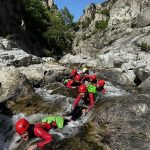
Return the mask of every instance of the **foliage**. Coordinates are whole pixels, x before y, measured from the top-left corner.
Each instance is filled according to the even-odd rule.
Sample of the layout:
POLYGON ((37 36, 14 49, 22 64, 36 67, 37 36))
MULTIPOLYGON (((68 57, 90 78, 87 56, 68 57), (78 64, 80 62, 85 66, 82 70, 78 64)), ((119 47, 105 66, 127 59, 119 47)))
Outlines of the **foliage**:
POLYGON ((142 42, 141 46, 140 44, 141 50, 145 51, 150 52, 150 45, 149 45, 146 43, 142 42))
POLYGON ((81 22, 82 28, 88 28, 89 24, 91 23, 91 19, 88 17, 84 20, 86 21, 81 22))
POLYGON ((100 11, 101 14, 106 16, 109 17, 110 17, 110 11, 108 9, 104 9, 100 11))
POLYGON ((66 51, 70 50, 72 45, 71 44, 73 37, 71 32, 70 31, 71 28, 74 28, 72 27, 73 21, 73 17, 69 12, 67 8, 65 8, 60 11, 56 10, 57 11, 52 10, 48 10, 42 3, 40 0, 23 0, 24 10, 23 14, 23 18, 25 22, 26 29, 30 32, 33 38, 37 38, 40 43, 42 43, 43 47, 45 47, 46 54, 44 55, 51 54, 56 55, 60 54, 59 55, 63 54, 63 51, 66 51), (49 52, 49 54, 47 50, 51 51, 49 52))
POLYGON ((72 25, 72 29, 76 32, 80 29, 79 25, 81 24, 78 22, 74 22, 72 25))
POLYGON ((61 13, 64 21, 66 25, 72 25, 73 24, 73 20, 74 18, 72 14, 70 14, 69 9, 68 11, 67 7, 63 7, 65 8, 61 9, 61 13))
POLYGON ((105 19, 107 20, 97 21, 95 23, 95 28, 101 30, 105 30, 107 27, 109 19, 105 19))

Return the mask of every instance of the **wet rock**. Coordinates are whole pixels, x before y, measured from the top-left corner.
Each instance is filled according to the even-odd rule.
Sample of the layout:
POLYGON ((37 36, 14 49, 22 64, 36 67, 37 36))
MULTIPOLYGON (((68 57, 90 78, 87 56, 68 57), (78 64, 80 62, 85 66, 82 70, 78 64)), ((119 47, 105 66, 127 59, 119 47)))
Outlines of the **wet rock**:
POLYGON ((14 102, 16 103, 9 107, 9 109, 15 114, 17 114, 22 112, 28 116, 29 115, 40 113, 45 114, 54 115, 59 114, 63 112, 65 112, 65 106, 64 106, 66 103, 66 99, 63 97, 59 97, 59 99, 55 98, 55 102, 53 101, 48 101, 44 100, 41 96, 35 95, 33 97, 29 98, 28 97, 23 99, 21 98, 14 102))
POLYGON ((48 90, 52 90, 51 94, 57 94, 62 95, 68 97, 72 97, 76 98, 78 93, 78 87, 72 89, 68 88, 61 83, 52 83, 48 85, 47 88, 48 90))

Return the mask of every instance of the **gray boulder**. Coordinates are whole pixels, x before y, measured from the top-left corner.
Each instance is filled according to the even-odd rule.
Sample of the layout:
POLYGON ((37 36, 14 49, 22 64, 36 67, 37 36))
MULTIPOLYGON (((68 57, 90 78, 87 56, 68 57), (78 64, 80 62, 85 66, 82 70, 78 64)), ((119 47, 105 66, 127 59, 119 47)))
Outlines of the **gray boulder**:
POLYGON ((30 96, 29 97, 33 94, 33 90, 31 86, 24 75, 19 72, 18 70, 13 67, 9 67, 7 68, 2 68, 2 70, 0 70, 0 84, 1 82, 0 91, 0 102, 2 102, 6 101, 10 99, 14 99, 15 100, 17 98, 22 97, 26 97, 30 96))

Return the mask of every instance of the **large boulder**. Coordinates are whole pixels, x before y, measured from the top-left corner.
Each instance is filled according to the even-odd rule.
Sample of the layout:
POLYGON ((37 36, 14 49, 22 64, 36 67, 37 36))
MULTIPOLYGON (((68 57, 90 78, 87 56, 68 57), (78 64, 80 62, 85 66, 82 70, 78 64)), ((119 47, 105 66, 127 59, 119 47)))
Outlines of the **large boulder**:
POLYGON ((2 102, 6 101, 10 99, 15 99, 21 97, 31 96, 33 94, 33 90, 31 86, 27 80, 25 76, 26 75, 21 74, 18 70, 13 67, 9 67, 7 68, 2 68, 2 70, 0 70, 0 85, 1 83, 0 88, 0 102, 2 102))
POLYGON ((58 61, 63 64, 70 63, 72 64, 77 63, 86 63, 90 60, 92 60, 92 58, 88 56, 84 55, 74 55, 76 56, 69 54, 68 54, 64 56, 58 61))
POLYGON ((16 67, 27 66, 31 65, 32 64, 38 64, 44 61, 40 58, 33 55, 27 53, 21 49, 17 48, 12 48, 12 46, 10 46, 10 41, 6 39, 2 38, 0 38, 0 43, 6 48, 0 48, 0 65, 3 66, 10 66, 12 65, 16 67))
POLYGON ((150 76, 142 82, 141 83, 138 87, 144 91, 149 92, 150 92, 150 76))
POLYGON ((150 149, 149 139, 150 135, 150 126, 149 117, 150 99, 150 95, 134 95, 136 94, 125 97, 121 97, 117 98, 116 97, 112 100, 104 102, 101 106, 98 106, 95 110, 94 115, 94 119, 93 117, 92 122, 96 127, 97 137, 97 141, 106 145, 110 148, 112 149, 116 149, 137 150, 137 149, 146 150, 150 149))
POLYGON ((25 75, 29 81, 32 85, 34 87, 38 87, 46 85, 50 83, 50 82, 54 82, 60 79, 66 69, 66 68, 58 64, 53 62, 54 61, 47 61, 49 62, 45 62, 40 64, 31 65, 27 67, 22 67, 18 68, 22 74, 26 74, 25 75))

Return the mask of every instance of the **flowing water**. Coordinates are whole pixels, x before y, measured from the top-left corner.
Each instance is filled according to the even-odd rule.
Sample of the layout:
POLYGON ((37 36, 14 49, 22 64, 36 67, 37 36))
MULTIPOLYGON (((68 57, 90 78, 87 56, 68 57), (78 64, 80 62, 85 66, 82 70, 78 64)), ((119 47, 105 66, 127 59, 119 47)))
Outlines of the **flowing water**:
MULTIPOLYGON (((73 121, 71 122, 66 126, 64 128, 61 132, 50 131, 50 132, 55 138, 57 142, 55 144, 55 141, 52 147, 51 145, 51 149, 70 149, 75 150, 78 146, 78 149, 103 149, 94 144, 91 144, 91 141, 95 140, 94 133, 94 128, 92 124, 89 122, 92 111, 85 116, 80 116, 82 117, 78 120, 74 122, 73 121)), ((15 150, 15 149, 19 150, 23 150, 27 149, 27 147, 28 143, 24 142, 20 144, 20 138, 16 133, 15 135, 14 126, 15 122, 20 118, 24 117, 30 121, 32 123, 40 121, 48 114, 34 114, 30 116, 25 116, 25 114, 21 113, 20 114, 14 115, 11 117, 6 116, 2 114, 0 114, 0 150, 15 150)), ((44 100, 49 102, 50 106, 52 104, 59 103, 63 100, 61 99, 66 99, 65 103, 63 103, 64 111, 65 112, 60 112, 59 115, 62 115, 69 110, 70 110, 71 106, 72 106, 73 100, 72 98, 68 98, 64 96, 57 94, 53 95, 51 94, 51 90, 42 89, 38 88, 40 89, 35 89, 36 93, 40 95, 44 100)), ((119 86, 115 86, 109 82, 107 82, 105 87, 106 89, 106 93, 104 97, 103 95, 103 100, 107 99, 111 100, 111 97, 113 97, 129 95, 130 93, 125 90, 121 89, 121 87, 119 86)), ((35 140, 31 141, 32 142, 35 140)))

